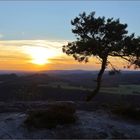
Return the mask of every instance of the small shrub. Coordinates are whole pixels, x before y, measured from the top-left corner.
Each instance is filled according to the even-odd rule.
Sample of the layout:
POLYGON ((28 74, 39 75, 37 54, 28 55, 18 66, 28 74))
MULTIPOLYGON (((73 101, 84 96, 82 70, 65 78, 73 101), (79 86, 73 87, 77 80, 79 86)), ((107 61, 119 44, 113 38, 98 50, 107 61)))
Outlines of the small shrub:
POLYGON ((76 110, 75 108, 76 108, 74 103, 69 101, 70 102, 66 101, 68 102, 62 101, 64 102, 60 101, 58 101, 54 103, 51 103, 48 105, 50 110, 56 111, 59 112, 67 112, 69 114, 73 114, 77 111, 76 110))
POLYGON ((117 106, 116 108, 112 110, 112 112, 119 115, 123 117, 129 118, 137 120, 140 120, 140 109, 137 108, 132 106, 126 106, 128 107, 124 106, 117 106))
POLYGON ((61 124, 65 124, 74 123, 76 121, 75 110, 74 108, 64 104, 59 103, 61 104, 54 104, 49 106, 48 109, 36 110, 31 110, 28 112, 28 116, 26 120, 25 119, 25 124, 29 125, 27 126, 32 126, 38 128, 53 128, 57 126, 55 125, 61 124))

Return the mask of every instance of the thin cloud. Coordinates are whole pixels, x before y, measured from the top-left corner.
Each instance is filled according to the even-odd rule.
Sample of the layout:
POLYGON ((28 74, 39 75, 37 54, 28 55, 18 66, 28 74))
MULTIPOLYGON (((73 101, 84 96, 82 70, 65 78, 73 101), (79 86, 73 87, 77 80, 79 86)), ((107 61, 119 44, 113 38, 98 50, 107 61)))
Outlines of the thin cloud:
POLYGON ((0 41, 0 45, 3 46, 7 47, 10 46, 21 47, 25 45, 35 46, 48 47, 60 48, 67 43, 67 41, 63 41, 59 40, 60 41, 45 40, 3 40, 5 41, 0 41))
POLYGON ((30 58, 23 56, 19 55, 13 56, 15 55, 0 55, 0 60, 3 59, 9 59, 7 60, 12 59, 17 59, 28 60, 30 58))
POLYGON ((4 37, 4 35, 2 34, 0 34, 0 39, 4 37))

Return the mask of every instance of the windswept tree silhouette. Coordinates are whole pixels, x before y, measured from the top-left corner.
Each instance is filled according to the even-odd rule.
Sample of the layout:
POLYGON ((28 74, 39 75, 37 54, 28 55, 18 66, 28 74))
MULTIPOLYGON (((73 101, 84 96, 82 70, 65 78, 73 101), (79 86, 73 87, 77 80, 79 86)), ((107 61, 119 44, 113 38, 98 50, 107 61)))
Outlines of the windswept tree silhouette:
POLYGON ((71 23, 74 27, 75 28, 71 31, 76 35, 77 39, 77 40, 73 42, 69 42, 68 44, 63 46, 63 52, 67 54, 68 55, 72 55, 77 61, 81 62, 83 61, 88 62, 88 61, 90 57, 94 57, 98 58, 101 62, 101 67, 96 80, 97 84, 96 87, 92 93, 88 96, 87 97, 87 101, 91 100, 99 91, 100 89, 102 77, 105 70, 110 63, 111 63, 108 58, 109 56, 114 57, 119 57, 129 62, 129 66, 134 65, 135 65, 135 69, 136 68, 140 67, 140 37, 135 37, 135 35, 133 34, 129 35, 127 29, 126 31, 127 25, 128 24, 122 24, 119 19, 110 18, 106 19, 105 17, 95 17, 95 12, 92 12, 88 15, 84 12, 81 14, 73 20, 72 19, 71 23))

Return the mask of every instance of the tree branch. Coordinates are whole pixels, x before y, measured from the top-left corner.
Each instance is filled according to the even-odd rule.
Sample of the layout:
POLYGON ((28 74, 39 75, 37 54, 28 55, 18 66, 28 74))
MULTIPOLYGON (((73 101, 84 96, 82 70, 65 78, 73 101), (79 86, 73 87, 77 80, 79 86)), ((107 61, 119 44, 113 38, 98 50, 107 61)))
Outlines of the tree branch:
POLYGON ((111 55, 113 54, 109 54, 109 56, 116 57, 120 57, 124 59, 125 60, 130 62, 130 59, 129 59, 122 55, 115 54, 111 55))

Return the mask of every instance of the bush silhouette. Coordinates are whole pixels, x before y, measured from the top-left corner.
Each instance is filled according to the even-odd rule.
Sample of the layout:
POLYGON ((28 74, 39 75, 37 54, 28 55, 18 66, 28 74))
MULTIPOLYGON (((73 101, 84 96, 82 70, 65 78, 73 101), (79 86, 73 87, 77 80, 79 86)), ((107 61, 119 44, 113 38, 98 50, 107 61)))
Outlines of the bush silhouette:
POLYGON ((29 111, 27 119, 25 120, 25 124, 29 125, 27 126, 32 126, 38 128, 53 128, 57 126, 59 123, 60 125, 65 124, 74 123, 76 120, 75 111, 75 107, 74 109, 73 105, 65 103, 57 102, 59 103, 54 103, 47 108, 49 109, 45 109, 31 110, 29 111))

